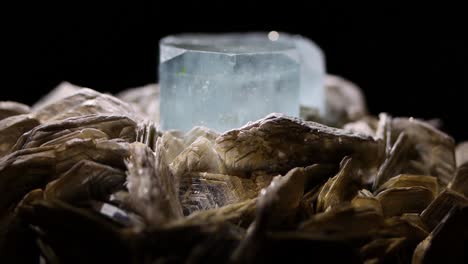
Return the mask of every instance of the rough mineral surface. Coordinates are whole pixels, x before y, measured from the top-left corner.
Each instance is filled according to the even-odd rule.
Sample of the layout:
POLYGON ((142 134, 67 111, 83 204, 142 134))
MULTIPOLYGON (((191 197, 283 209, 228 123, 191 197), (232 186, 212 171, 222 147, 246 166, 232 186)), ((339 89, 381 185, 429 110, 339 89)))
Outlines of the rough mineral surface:
POLYGON ((0 263, 84 263, 264 263, 316 261, 330 263, 463 263, 466 258, 466 242, 468 238, 468 169, 466 143, 456 145, 453 139, 427 122, 411 118, 394 118, 384 113, 377 117, 361 115, 361 107, 351 111, 341 111, 351 123, 335 128, 281 114, 270 114, 224 133, 218 133, 206 127, 195 127, 184 133, 180 131, 161 131, 151 109, 147 96, 155 91, 152 86, 126 91, 118 98, 91 90, 64 84, 31 108, 10 102, 0 104, 0 194, 0 263))

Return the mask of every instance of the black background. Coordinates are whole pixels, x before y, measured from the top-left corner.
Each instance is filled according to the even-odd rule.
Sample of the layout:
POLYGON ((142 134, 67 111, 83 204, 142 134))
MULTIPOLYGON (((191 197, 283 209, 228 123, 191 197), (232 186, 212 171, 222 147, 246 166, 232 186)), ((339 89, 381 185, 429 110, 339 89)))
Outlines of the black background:
POLYGON ((158 40, 168 34, 184 32, 268 31, 273 30, 302 34, 314 40, 326 52, 328 72, 346 77, 359 85, 365 91, 370 111, 375 114, 384 111, 396 115, 430 118, 438 117, 444 121, 444 128, 458 140, 468 140, 467 116, 468 112, 468 43, 466 39, 468 23, 462 6, 410 6, 396 3, 392 6, 362 5, 345 5, 328 1, 280 1, 261 2, 257 1, 196 1, 136 2, 101 4, 80 2, 74 3, 28 3, 18 2, 15 7, 2 8, 1 39, 1 91, 0 100, 13 100, 31 104, 63 80, 102 91, 116 92, 128 87, 143 85, 157 80, 158 40))

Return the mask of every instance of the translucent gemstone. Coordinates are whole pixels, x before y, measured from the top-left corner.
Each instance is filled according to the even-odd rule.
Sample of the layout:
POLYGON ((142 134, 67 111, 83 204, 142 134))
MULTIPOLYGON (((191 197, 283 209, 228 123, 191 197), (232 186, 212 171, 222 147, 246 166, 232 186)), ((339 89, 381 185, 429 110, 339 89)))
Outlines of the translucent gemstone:
POLYGON ((300 105, 317 112, 317 115, 324 117, 326 113, 325 104, 325 73, 326 75, 325 66, 325 59, 322 51, 316 44, 309 39, 298 35, 291 37, 295 44, 298 51, 301 62, 301 77, 300 100, 300 105))
POLYGON ((301 58, 304 49, 301 47, 303 39, 281 33, 273 36, 266 33, 249 33, 245 34, 220 34, 216 35, 196 34, 192 35, 188 34, 166 37, 160 41, 160 60, 159 75, 161 103, 160 102, 161 125, 162 129, 176 129, 184 131, 188 131, 194 126, 202 125, 221 132, 244 125, 249 121, 257 120, 272 112, 278 112, 293 116, 299 116, 300 96, 303 79, 308 82, 309 78, 303 78, 305 64, 301 58))

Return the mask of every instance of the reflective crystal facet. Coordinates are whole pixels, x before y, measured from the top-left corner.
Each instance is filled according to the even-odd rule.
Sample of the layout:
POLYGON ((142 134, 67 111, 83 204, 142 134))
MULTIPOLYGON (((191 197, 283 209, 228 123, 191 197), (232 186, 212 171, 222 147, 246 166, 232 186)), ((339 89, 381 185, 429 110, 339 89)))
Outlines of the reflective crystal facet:
MULTIPOLYGON (((278 112, 297 117, 302 96, 318 109, 324 106, 317 102, 314 98, 318 95, 323 97, 319 91, 312 91, 322 84, 316 77, 323 73, 323 61, 318 67, 313 62, 318 59, 312 56, 312 62, 304 63, 304 55, 311 56, 311 51, 316 46, 310 46, 306 39, 281 33, 273 40, 265 33, 250 33, 246 34, 230 34, 210 35, 202 34, 170 36, 160 41, 160 66, 159 71, 161 92, 161 129, 178 129, 186 132, 195 126, 205 126, 220 132, 241 126, 250 121, 256 120, 272 112, 278 112), (301 93, 303 86, 313 92, 301 93), (308 71, 308 77, 303 75, 308 71), (314 67, 322 69, 316 71, 314 67), (312 68, 315 72, 311 73, 312 68)), ((318 101, 323 101, 321 97, 318 101)))

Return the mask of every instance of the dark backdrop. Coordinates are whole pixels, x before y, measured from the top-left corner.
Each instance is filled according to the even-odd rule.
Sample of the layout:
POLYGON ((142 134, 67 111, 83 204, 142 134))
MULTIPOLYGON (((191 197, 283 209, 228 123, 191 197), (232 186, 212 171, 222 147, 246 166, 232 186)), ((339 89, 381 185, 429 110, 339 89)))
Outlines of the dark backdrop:
POLYGON ((120 4, 115 2, 108 5, 82 2, 65 4, 21 3, 14 7, 2 9, 1 37, 1 100, 14 100, 30 104, 63 80, 102 91, 115 92, 127 87, 142 85, 157 81, 158 39, 168 34, 182 32, 221 32, 226 31, 275 30, 302 34, 314 40, 326 52, 328 72, 346 77, 356 83, 365 91, 370 111, 375 114, 384 111, 392 114, 428 118, 438 117, 444 121, 444 129, 455 136, 459 140, 468 139, 467 117, 468 79, 468 43, 465 39, 468 24, 463 13, 464 8, 451 6, 414 6, 402 5, 386 6, 329 4, 330 1, 318 2, 271 1, 267 3, 254 1, 167 1, 166 2, 140 3, 130 1, 120 4))

